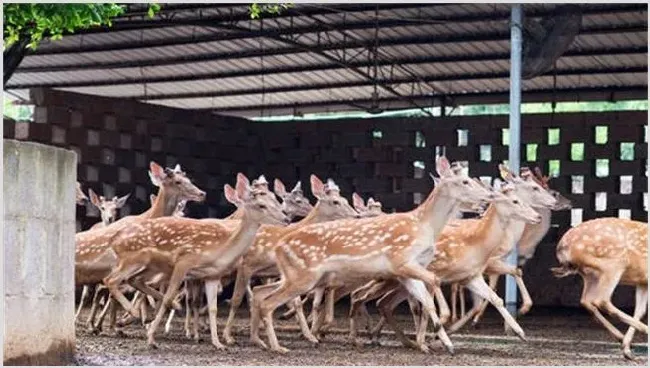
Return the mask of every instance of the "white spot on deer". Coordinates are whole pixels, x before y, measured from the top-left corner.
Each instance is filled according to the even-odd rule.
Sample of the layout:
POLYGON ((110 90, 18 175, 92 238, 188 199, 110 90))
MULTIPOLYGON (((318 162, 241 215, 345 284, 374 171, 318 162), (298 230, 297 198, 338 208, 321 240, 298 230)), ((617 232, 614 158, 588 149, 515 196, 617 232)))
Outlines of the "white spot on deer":
POLYGON ((410 237, 409 236, 408 234, 403 234, 396 238, 395 239, 396 242, 404 241, 408 241, 410 237))

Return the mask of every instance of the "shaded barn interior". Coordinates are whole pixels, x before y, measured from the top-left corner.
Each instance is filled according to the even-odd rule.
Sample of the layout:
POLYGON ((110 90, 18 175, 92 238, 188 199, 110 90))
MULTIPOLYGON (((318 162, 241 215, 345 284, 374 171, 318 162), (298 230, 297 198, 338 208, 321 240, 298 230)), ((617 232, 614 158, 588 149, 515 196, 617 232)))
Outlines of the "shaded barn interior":
MULTIPOLYGON (((497 164, 507 158, 508 115, 480 116, 434 116, 431 107, 441 108, 443 115, 460 106, 509 102, 510 32, 510 4, 297 4, 279 14, 252 21, 246 4, 175 4, 164 4, 159 14, 150 19, 146 4, 130 4, 125 14, 115 19, 112 26, 82 30, 55 42, 44 41, 35 51, 29 51, 5 87, 5 91, 35 107, 34 122, 4 121, 4 137, 40 142, 73 149, 79 154, 78 176, 84 187, 108 196, 132 193, 122 215, 141 212, 149 207, 149 194, 155 192, 146 171, 150 160, 169 166, 180 163, 197 185, 207 192, 206 205, 189 204, 190 217, 223 217, 235 210, 222 195, 223 184, 234 184, 236 172, 282 179, 288 187, 300 179, 307 194, 310 174, 334 178, 347 198, 354 192, 380 200, 387 211, 404 211, 413 208, 433 187, 428 175, 436 153, 444 153, 452 160, 467 161, 470 175, 487 180, 497 176, 497 164), (283 115, 295 117, 324 112, 366 112, 373 114, 400 109, 415 109, 425 117, 262 122, 247 119, 283 115)), ((522 166, 539 166, 546 174, 553 169, 551 186, 573 201, 574 209, 553 214, 553 227, 524 269, 524 277, 536 306, 578 306, 582 284, 579 278, 554 279, 548 269, 556 264, 555 243, 573 223, 604 216, 622 216, 647 222, 647 111, 522 115, 522 166), (605 130, 607 139, 596 143, 596 132, 605 130), (583 156, 573 156, 574 146, 582 149, 583 156)), ((566 51, 541 75, 522 81, 522 102, 599 101, 647 100, 647 4, 610 4, 579 4, 580 28, 566 51)), ((558 19, 556 4, 524 4, 524 42, 544 45, 550 30, 541 33, 531 22, 546 26, 558 19)), ((86 229, 100 220, 98 211, 89 205, 78 209, 78 228, 86 229)), ((623 288, 614 295, 614 304, 625 308, 634 305, 631 291, 623 288)))
MULTIPOLYGON (((35 141, 73 149, 79 154, 78 176, 84 187, 107 195, 133 193, 121 215, 144 212, 149 206, 149 194, 155 191, 147 174, 148 162, 153 160, 171 167, 179 162, 197 185, 208 192, 206 204, 189 204, 189 216, 194 217, 223 217, 235 210, 223 197, 223 184, 234 184, 235 173, 240 171, 252 178, 264 173, 269 179, 280 178, 289 186, 301 179, 308 194, 309 174, 334 178, 347 198, 355 191, 366 198, 371 196, 381 201, 387 212, 410 210, 430 192, 433 183, 428 176, 437 153, 444 152, 452 160, 467 161, 470 175, 488 181, 498 176, 497 164, 507 159, 508 146, 504 144, 504 131, 507 127, 507 115, 422 118, 391 118, 288 122, 284 123, 252 122, 245 119, 150 105, 132 101, 41 89, 32 91, 32 99, 36 104, 34 123, 5 121, 4 137, 35 141)), ((573 201, 574 210, 554 213, 553 226, 538 249, 535 258, 525 266, 524 275, 536 306, 578 306, 581 283, 576 279, 555 280, 548 269, 556 263, 554 249, 559 237, 574 223, 604 216, 625 216, 647 222, 647 160, 646 111, 623 112, 522 115, 522 166, 539 167, 547 174, 550 166, 559 166, 559 172, 551 181, 551 186, 573 201), (584 144, 584 157, 571 157, 571 145, 584 144), (608 129, 607 142, 596 142, 596 129, 608 129), (633 157, 621 154, 625 145, 633 145, 633 157), (536 144, 535 157, 529 156, 528 144, 536 144), (557 135, 548 131, 559 129, 559 140, 553 140, 557 135), (605 172, 598 160, 607 160, 605 172)), ((78 211, 79 227, 85 230, 100 219, 98 212, 90 205, 78 211)), ((620 293, 616 302, 625 307, 633 305, 632 293, 620 293)))

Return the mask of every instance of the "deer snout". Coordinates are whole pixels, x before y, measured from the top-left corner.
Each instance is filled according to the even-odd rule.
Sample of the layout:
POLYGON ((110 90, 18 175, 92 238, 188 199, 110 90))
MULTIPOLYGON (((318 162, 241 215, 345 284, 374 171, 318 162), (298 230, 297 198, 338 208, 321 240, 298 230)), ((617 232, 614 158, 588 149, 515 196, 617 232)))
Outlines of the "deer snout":
POLYGON ((285 213, 282 220, 282 223, 285 225, 289 225, 291 222, 291 220, 285 213))
POLYGON ((199 200, 200 201, 204 201, 206 198, 206 192, 204 191, 199 190, 197 196, 199 200))

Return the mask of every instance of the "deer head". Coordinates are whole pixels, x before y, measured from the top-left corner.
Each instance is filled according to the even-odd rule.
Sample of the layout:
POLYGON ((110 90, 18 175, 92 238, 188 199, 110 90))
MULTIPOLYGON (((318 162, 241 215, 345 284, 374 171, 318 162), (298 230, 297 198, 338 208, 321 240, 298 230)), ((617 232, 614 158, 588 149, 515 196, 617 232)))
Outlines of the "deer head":
POLYGON ((152 161, 150 164, 150 169, 149 173, 152 184, 165 190, 166 194, 171 198, 178 199, 174 202, 174 206, 182 200, 201 202, 205 201, 206 193, 195 186, 177 164, 173 170, 168 168, 163 169, 160 165, 152 161))
POLYGON ((360 215, 362 218, 369 217, 374 217, 383 214, 382 209, 382 203, 371 198, 368 199, 367 204, 365 204, 362 198, 355 192, 353 195, 353 205, 355 209, 360 215))
POLYGON ((485 201, 489 201, 495 198, 494 193, 487 189, 476 180, 474 180, 467 175, 460 165, 455 164, 453 168, 445 156, 440 156, 436 162, 436 170, 441 180, 437 181, 439 195, 449 197, 455 199, 460 203, 464 203, 470 207, 485 201))
POLYGON ((282 210, 281 206, 273 194, 265 190, 255 189, 251 188, 249 181, 242 173, 237 174, 237 182, 234 193, 238 201, 246 212, 246 218, 256 223, 276 225, 285 225, 291 221, 282 210))
POLYGON ((76 182, 76 201, 77 205, 83 205, 88 199, 88 198, 84 193, 81 188, 81 184, 78 182, 76 182))
POLYGON ((535 180, 531 172, 526 168, 522 168, 521 176, 518 176, 511 171, 504 165, 500 163, 499 168, 503 180, 513 185, 518 197, 528 201, 529 204, 535 208, 553 208, 556 204, 556 199, 535 180))
POLYGON ((93 205, 99 209, 101 216, 102 222, 105 226, 115 221, 117 216, 117 210, 122 207, 123 207, 130 195, 130 193, 124 196, 119 198, 116 196, 109 200, 103 196, 99 196, 91 189, 89 189, 90 201, 93 205))
POLYGON ((284 184, 278 179, 274 179, 274 191, 282 200, 282 209, 291 217, 305 217, 312 211, 313 207, 309 202, 309 201, 304 195, 301 186, 300 180, 290 192, 287 192, 284 184))
POLYGON ((497 183, 494 184, 498 189, 496 199, 492 201, 495 209, 501 218, 519 220, 528 223, 535 224, 540 223, 542 219, 540 214, 535 211, 526 201, 522 201, 517 195, 514 185, 510 184, 504 184, 499 187, 497 183))
POLYGON ((563 196, 557 191, 550 188, 548 184, 550 180, 549 176, 544 176, 541 171, 540 167, 535 167, 534 172, 533 178, 537 183, 548 191, 556 200, 556 205, 551 209, 555 211, 567 210, 572 208, 572 204, 570 200, 563 196))
POLYGON ((359 218, 360 216, 350 205, 348 201, 340 195, 340 189, 332 179, 328 179, 327 184, 325 184, 316 176, 312 174, 310 178, 312 194, 319 200, 314 208, 325 221, 329 221, 346 218, 359 218))

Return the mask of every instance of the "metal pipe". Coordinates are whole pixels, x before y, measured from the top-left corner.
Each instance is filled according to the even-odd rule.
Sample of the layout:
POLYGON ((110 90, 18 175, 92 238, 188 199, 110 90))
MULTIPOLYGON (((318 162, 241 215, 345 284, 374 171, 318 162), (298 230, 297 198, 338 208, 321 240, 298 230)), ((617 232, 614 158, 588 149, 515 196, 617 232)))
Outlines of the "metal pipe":
MULTIPOLYGON (((521 146, 520 139, 521 123, 520 119, 521 107, 522 34, 522 10, 520 4, 513 4, 511 10, 511 53, 510 86, 509 145, 509 154, 508 165, 513 172, 518 173, 520 169, 520 156, 521 146)), ((515 315, 517 308, 517 285, 515 279, 511 276, 507 274, 506 279, 505 302, 506 307, 511 314, 515 315)), ((507 263, 516 267, 518 254, 516 245, 507 257, 507 263)))

